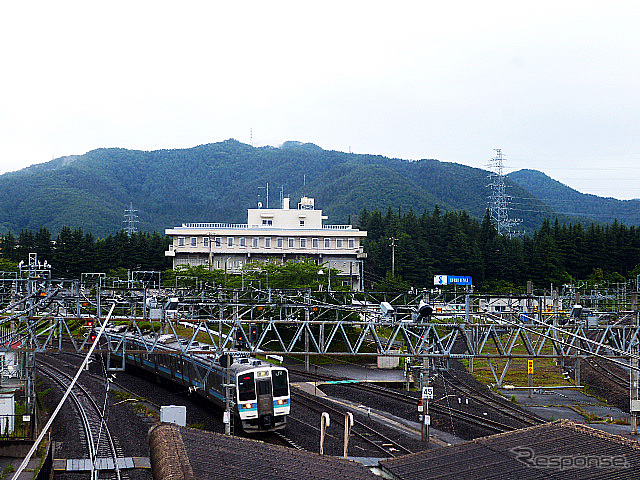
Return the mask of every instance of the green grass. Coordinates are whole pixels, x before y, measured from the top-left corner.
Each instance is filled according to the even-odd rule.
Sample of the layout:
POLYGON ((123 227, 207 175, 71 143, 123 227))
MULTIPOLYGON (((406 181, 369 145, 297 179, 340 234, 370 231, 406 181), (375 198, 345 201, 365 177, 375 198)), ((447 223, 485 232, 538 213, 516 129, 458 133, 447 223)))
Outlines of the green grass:
MULTIPOLYGON (((555 359, 549 358, 534 358, 533 386, 573 386, 573 382, 568 382, 563 375, 562 368, 556 365, 555 359)), ((503 384, 524 387, 528 387, 528 358, 518 358, 513 360, 508 372, 503 380, 503 384)), ((496 381, 492 373, 487 359, 475 359, 473 375, 479 381, 485 384, 492 384, 496 381)), ((508 360, 495 358, 491 360, 495 370, 499 377, 508 360)), ((488 342, 482 352, 488 354, 497 354, 498 350, 493 343, 488 342)), ((520 344, 513 348, 512 353, 526 355, 526 348, 520 344)), ((542 349, 541 354, 553 354, 553 347, 549 344, 542 349)), ((468 370, 470 366, 469 360, 463 360, 468 370)), ((507 341, 508 337, 505 335, 501 341, 507 341)), ((537 341, 534 334, 531 341, 537 341)))

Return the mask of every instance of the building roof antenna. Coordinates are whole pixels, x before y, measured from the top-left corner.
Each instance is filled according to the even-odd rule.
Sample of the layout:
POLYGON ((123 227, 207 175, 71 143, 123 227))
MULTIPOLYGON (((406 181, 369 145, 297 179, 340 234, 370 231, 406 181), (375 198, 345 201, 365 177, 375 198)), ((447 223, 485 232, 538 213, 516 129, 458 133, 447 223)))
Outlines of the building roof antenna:
MULTIPOLYGON (((265 208, 269 209, 269 184, 267 181, 266 186, 266 187, 259 186, 258 188, 259 190, 264 189, 266 189, 266 196, 265 194, 266 200, 266 204, 265 208)), ((260 208, 262 207, 261 202, 259 202, 259 204, 258 208, 260 208)))

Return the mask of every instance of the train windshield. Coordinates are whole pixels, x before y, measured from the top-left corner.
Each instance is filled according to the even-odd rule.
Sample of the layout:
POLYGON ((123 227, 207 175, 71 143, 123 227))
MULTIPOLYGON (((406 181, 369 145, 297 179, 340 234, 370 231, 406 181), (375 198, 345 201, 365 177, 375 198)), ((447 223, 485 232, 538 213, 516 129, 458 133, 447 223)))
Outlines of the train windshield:
POLYGON ((243 401, 254 400, 256 397, 256 390, 254 376, 254 372, 238 375, 238 393, 239 401, 243 401))
POLYGON ((271 393, 271 381, 268 379, 264 380, 259 380, 257 383, 257 392, 259 396, 262 395, 270 395, 271 393))
POLYGON ((273 395, 275 397, 285 396, 289 395, 288 388, 287 370, 272 370, 273 395))

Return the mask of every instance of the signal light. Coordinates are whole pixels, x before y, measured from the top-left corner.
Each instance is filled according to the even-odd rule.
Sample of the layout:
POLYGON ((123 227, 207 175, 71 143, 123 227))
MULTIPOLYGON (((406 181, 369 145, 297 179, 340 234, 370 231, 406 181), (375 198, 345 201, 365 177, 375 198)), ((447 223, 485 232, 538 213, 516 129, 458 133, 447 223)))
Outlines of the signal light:
POLYGON ((90 334, 90 342, 93 343, 94 343, 97 337, 97 335, 95 331, 93 329, 90 334))
POLYGON ((236 346, 241 347, 244 345, 244 341, 245 341, 244 335, 241 329, 237 329, 236 332, 236 346))
POLYGON ((258 335, 258 329, 257 325, 251 325, 250 330, 250 339, 251 343, 255 343, 257 341, 258 335))
POLYGON ((92 328, 93 328, 94 324, 93 320, 87 320, 87 327, 92 328))

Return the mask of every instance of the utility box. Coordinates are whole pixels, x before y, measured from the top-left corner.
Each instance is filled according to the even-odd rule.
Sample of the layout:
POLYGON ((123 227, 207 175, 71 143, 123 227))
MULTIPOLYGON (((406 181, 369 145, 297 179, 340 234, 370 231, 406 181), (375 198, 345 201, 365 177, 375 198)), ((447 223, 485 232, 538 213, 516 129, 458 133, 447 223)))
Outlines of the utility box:
POLYGON ((383 316, 388 317, 392 316, 395 311, 394 307, 391 304, 387 302, 381 302, 380 305, 380 310, 383 316))
MULTIPOLYGON (((381 356, 383 355, 377 357, 377 367, 380 369, 394 369, 399 367, 400 357, 396 356, 381 356)), ((400 353, 400 350, 394 350, 389 353, 400 353)))
POLYGON ((164 423, 172 423, 181 426, 186 426, 186 406, 168 405, 170 406, 161 406, 160 413, 160 421, 164 423))
POLYGON ((0 434, 5 435, 10 435, 15 430, 15 403, 13 394, 0 394, 0 434))

